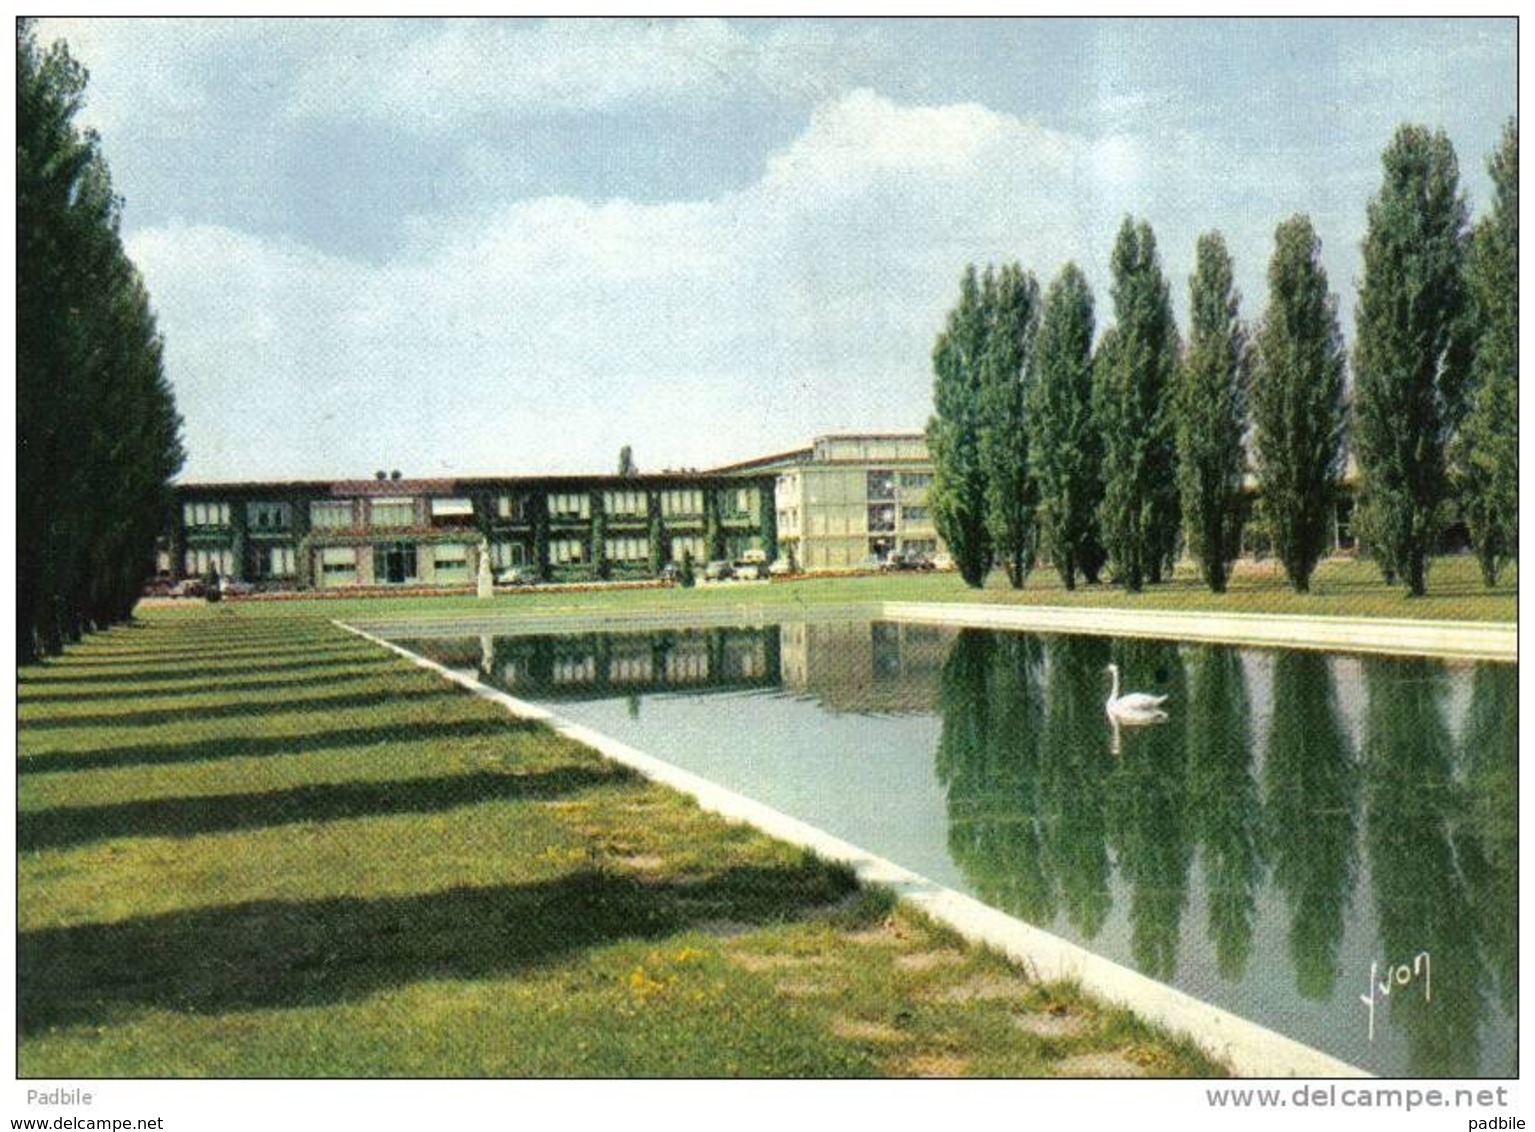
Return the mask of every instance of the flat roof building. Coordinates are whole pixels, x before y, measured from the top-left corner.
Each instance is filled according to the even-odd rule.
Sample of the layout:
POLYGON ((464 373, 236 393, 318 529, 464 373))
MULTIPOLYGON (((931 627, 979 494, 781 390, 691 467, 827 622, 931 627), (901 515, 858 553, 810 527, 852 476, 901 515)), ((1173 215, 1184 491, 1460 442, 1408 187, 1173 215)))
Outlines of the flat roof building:
POLYGON ((882 563, 896 553, 935 556, 943 550, 927 501, 934 471, 923 433, 850 433, 819 436, 809 447, 721 468, 717 472, 745 475, 771 472, 775 479, 776 529, 781 552, 807 572, 849 569, 882 563))
POLYGON ((162 546, 160 569, 170 579, 218 574, 262 588, 322 589, 408 585, 452 587, 473 585, 484 553, 497 576, 521 569, 544 581, 569 581, 652 577, 668 562, 734 559, 753 549, 770 558, 777 554, 772 475, 666 473, 628 476, 543 476, 182 484, 175 487, 176 510, 162 546))

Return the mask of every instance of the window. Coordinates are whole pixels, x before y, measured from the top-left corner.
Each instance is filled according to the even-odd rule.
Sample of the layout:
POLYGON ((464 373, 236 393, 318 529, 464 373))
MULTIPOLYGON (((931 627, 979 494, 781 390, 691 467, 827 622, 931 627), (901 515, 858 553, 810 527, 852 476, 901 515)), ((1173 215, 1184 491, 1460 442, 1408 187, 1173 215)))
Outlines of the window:
POLYGON ((187 551, 184 559, 185 573, 187 577, 205 577, 213 570, 217 570, 221 577, 232 576, 234 572, 233 551, 226 549, 196 549, 187 551))
POLYGON ((437 581, 451 583, 468 580, 468 547, 462 544, 439 544, 433 550, 434 573, 437 581))
POLYGON ((345 529, 354 526, 353 507, 350 501, 311 502, 310 511, 310 520, 312 528, 323 529, 345 529))
POLYGON ((756 510, 758 493, 756 488, 741 488, 733 490, 728 490, 723 493, 723 503, 726 513, 733 516, 749 516, 756 510))
POLYGON ((547 496, 550 517, 564 519, 588 519, 590 515, 590 497, 585 493, 556 493, 547 496))
POLYGON ((925 523, 929 521, 929 512, 927 506, 913 506, 909 505, 902 508, 902 517, 904 522, 910 524, 925 523))
POLYGON ((296 572, 296 557, 294 549, 288 546, 256 546, 252 554, 253 576, 259 578, 293 577, 296 572))
POLYGON ((924 489, 930 487, 933 479, 932 473, 916 472, 902 472, 899 480, 903 489, 924 489))
POLYGON ((896 522, 896 510, 894 504, 872 504, 868 506, 867 529, 870 533, 890 533, 895 530, 896 522))
POLYGON ((230 510, 229 503, 207 502, 184 503, 183 510, 184 524, 189 527, 226 527, 230 525, 230 510))
POLYGON ((353 585, 357 584, 357 557, 355 549, 350 547, 334 547, 321 549, 321 582, 323 586, 353 585))
POLYGON ((890 470, 872 470, 867 473, 867 499, 880 501, 895 499, 895 473, 890 470))
POLYGON ((499 569, 526 565, 526 549, 523 544, 514 542, 496 542, 491 544, 491 556, 493 566, 499 569))
POLYGON ((246 507, 247 528, 254 531, 286 531, 291 525, 291 512, 290 505, 286 503, 249 503, 246 507))
POLYGON ((664 516, 694 516, 703 514, 703 494, 701 490, 693 489, 679 489, 663 492, 661 496, 661 509, 664 516))
POLYGON ((648 558, 649 546, 648 539, 642 538, 627 537, 605 539, 604 552, 607 560, 617 562, 643 562, 648 558))
POLYGON ((580 539, 565 538, 551 540, 549 546, 550 563, 558 564, 575 563, 585 561, 586 555, 586 549, 584 541, 580 539))
POLYGON ((648 511, 648 500, 645 492, 629 490, 622 491, 608 491, 604 493, 604 508, 607 514, 617 516, 645 516, 648 511))
POLYGON ((705 539, 701 536, 674 536, 671 540, 671 560, 679 563, 683 560, 685 555, 691 555, 692 560, 696 563, 702 563, 706 560, 705 539))
POLYGON ((448 527, 460 527, 472 525, 474 518, 474 506, 472 500, 465 498, 443 498, 430 499, 430 513, 433 526, 448 527))
POLYGON ((369 526, 377 528, 401 528, 414 526, 416 519, 414 502, 408 498, 381 498, 370 501, 369 510, 369 526))
POLYGON ((518 523, 529 522, 529 499, 525 496, 502 495, 497 500, 497 513, 499 518, 518 523))

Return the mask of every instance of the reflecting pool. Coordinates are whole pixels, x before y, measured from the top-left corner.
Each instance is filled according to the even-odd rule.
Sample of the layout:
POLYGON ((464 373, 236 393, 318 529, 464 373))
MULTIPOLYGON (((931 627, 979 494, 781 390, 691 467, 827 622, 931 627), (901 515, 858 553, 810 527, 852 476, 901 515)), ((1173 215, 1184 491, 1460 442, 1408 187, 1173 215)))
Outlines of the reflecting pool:
POLYGON ((1514 666, 1015 633, 862 621, 575 635, 404 639, 402 645, 770 805, 1133 969, 1383 1076, 1517 1076, 1517 671, 1514 666), (1169 694, 1167 723, 1114 729, 1104 710, 1111 660, 1128 689, 1169 694))

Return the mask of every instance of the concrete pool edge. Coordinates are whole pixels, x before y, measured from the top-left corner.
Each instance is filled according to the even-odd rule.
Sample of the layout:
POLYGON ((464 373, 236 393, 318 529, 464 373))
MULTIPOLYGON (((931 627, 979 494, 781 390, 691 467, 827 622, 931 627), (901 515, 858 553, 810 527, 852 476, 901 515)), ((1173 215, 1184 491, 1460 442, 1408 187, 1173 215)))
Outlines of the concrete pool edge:
POLYGON ((428 637, 482 633, 586 632, 738 625, 760 627, 786 621, 823 621, 859 617, 910 623, 1007 630, 1176 640, 1243 647, 1292 648, 1338 652, 1422 656, 1436 659, 1517 663, 1517 623, 1444 621, 1267 614, 1223 613, 944 602, 872 601, 854 603, 784 607, 745 603, 736 606, 694 610, 540 614, 530 615, 501 610, 436 619, 359 617, 348 623, 373 634, 390 635, 409 630, 413 636, 428 637))
POLYGON ((1240 1076, 1329 1078, 1370 1076, 1357 1067, 1158 982, 1014 918, 775 809, 534 704, 519 699, 339 619, 332 623, 503 708, 516 718, 543 721, 555 731, 652 780, 691 796, 704 810, 747 823, 768 834, 851 868, 861 883, 881 886, 971 941, 995 948, 1043 979, 1070 978, 1098 996, 1125 1007, 1143 1019, 1191 1037, 1212 1055, 1227 1061, 1240 1076))
POLYGON ((885 620, 979 628, 1181 640, 1241 646, 1302 648, 1347 653, 1377 653, 1517 663, 1517 624, 1494 622, 1457 622, 1264 614, 1189 612, 1038 606, 1006 606, 968 603, 887 601, 881 607, 885 620))

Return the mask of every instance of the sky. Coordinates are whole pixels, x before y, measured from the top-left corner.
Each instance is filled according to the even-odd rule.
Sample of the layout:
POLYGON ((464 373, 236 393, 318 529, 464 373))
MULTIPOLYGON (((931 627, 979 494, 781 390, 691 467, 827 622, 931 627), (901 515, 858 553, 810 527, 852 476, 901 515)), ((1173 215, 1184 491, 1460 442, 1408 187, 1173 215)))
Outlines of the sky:
POLYGON ((1152 224, 1181 326, 1197 235, 1220 229, 1234 258, 1246 318, 1261 316, 1274 227, 1299 211, 1312 217, 1349 335, 1368 200, 1379 187, 1379 156, 1401 122, 1443 128, 1455 146, 1472 217, 1490 207, 1486 162, 1517 105, 1517 27, 1514 19, 990 19, 818 20, 106 19, 44 20, 39 39, 63 38, 91 73, 81 125, 96 129, 123 204, 123 238, 152 295, 189 451, 183 481, 357 477, 392 468, 411 476, 613 471, 626 444, 642 471, 717 465, 802 447, 832 431, 920 431, 931 413, 931 353, 967 264, 1018 262, 1045 286, 1072 260, 1094 285, 1099 332, 1112 321, 1107 261, 1126 215, 1152 224))

